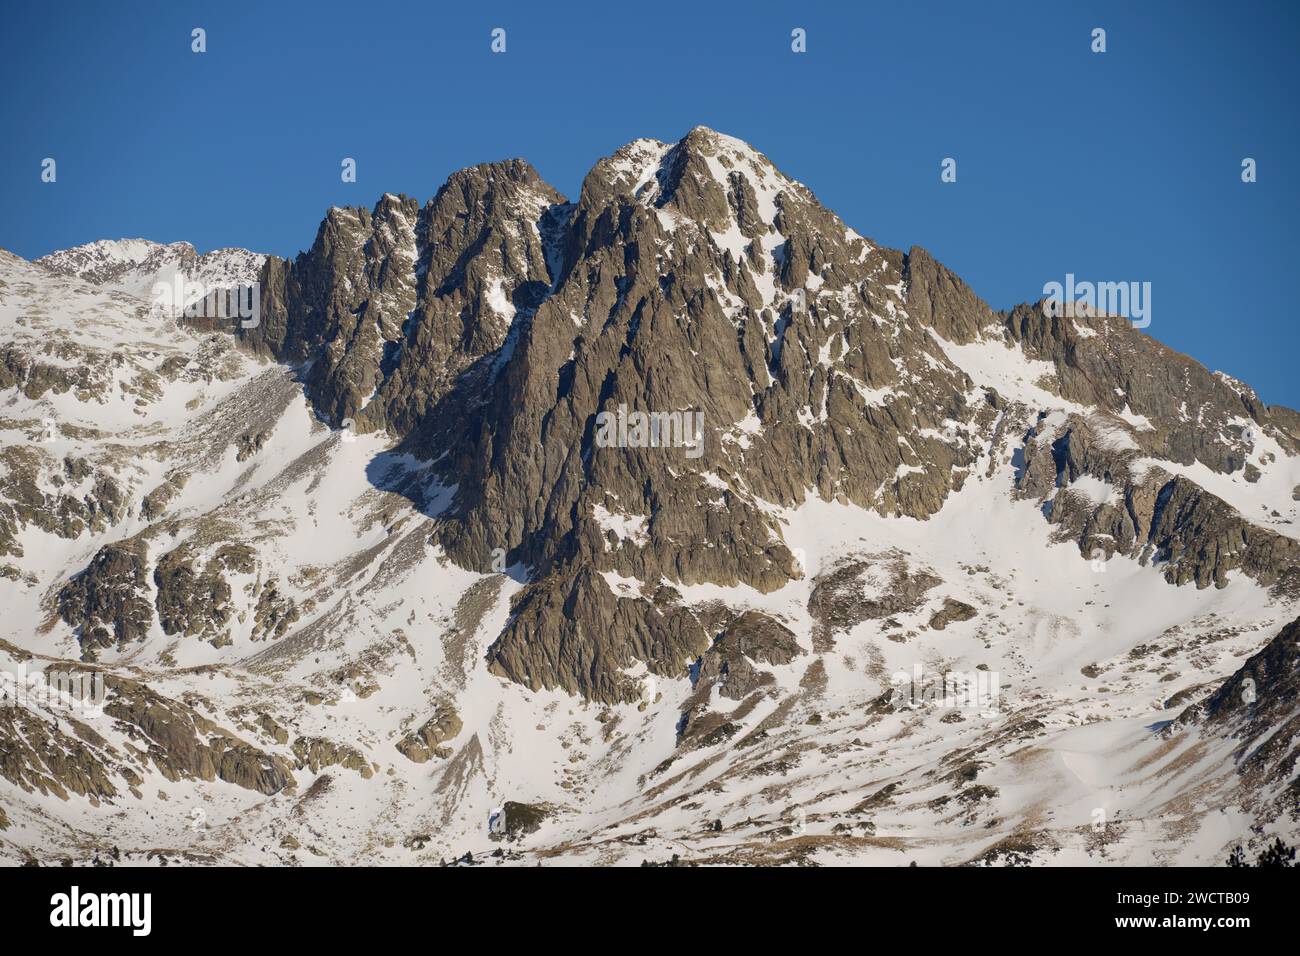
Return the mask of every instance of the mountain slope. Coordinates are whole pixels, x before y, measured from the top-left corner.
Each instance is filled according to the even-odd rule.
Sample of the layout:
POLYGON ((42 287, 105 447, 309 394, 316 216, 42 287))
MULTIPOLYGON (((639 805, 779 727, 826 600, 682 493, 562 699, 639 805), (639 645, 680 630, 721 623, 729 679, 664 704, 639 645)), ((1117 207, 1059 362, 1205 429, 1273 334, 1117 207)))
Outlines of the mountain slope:
POLYGON ((1294 836, 1294 760, 1262 776, 1235 774, 1224 730, 1168 717, 1228 677, 1296 614, 1300 419, 1109 316, 1053 317, 1038 303, 998 313, 922 249, 899 253, 862 238, 748 144, 700 127, 674 145, 639 139, 595 164, 571 203, 519 159, 460 170, 426 203, 386 194, 373 209, 330 209, 311 247, 292 261, 229 253, 227 276, 261 283, 260 324, 207 334, 150 316, 146 280, 175 247, 94 244, 31 263, 0 255, 0 465, 0 585, 9 614, 0 659, 106 673, 108 704, 93 720, 56 701, 28 700, 0 730, 12 746, 0 767, 1 853, 46 859, 107 853, 109 828, 129 863, 163 855, 237 862, 424 861, 506 847, 500 859, 613 862, 690 858, 738 862, 1217 862, 1250 826, 1294 836), (901 705, 896 685, 951 673, 997 679, 993 701, 901 705), (654 443, 599 423, 638 412, 660 416, 654 443), (54 742, 30 746, 38 722, 54 742))
POLYGON ((81 279, 98 286, 126 292, 140 298, 151 298, 154 285, 159 282, 171 284, 178 274, 212 289, 251 283, 259 274, 267 256, 232 248, 216 250, 200 255, 189 243, 179 242, 164 245, 141 239, 123 239, 115 241, 104 240, 55 252, 36 260, 36 264, 58 273, 81 279))

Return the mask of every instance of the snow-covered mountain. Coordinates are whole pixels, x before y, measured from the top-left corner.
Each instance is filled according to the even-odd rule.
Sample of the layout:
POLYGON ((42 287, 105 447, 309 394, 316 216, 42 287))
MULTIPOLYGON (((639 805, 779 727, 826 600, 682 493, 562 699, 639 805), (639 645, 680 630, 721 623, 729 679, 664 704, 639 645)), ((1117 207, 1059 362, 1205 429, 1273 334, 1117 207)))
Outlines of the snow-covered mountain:
POLYGON ((149 300, 156 283, 172 284, 179 275, 210 289, 249 285, 257 280, 267 256, 236 248, 218 249, 201 255, 187 242, 161 244, 141 239, 100 240, 55 252, 36 260, 36 264, 58 273, 82 279, 99 287, 126 292, 149 300))
POLYGON ((484 861, 498 863, 1220 863, 1234 846, 1297 836, 1295 626, 1300 588, 1300 418, 1107 315, 1056 316, 1039 302, 998 313, 922 249, 891 251, 857 234, 748 144, 700 127, 674 145, 639 139, 596 164, 570 202, 520 159, 460 170, 427 203, 387 194, 371 209, 330 209, 311 248, 294 260, 127 241, 91 244, 31 262, 0 252, 0 635, 0 668, 103 675, 103 713, 30 691, 0 713, 0 855, 7 859, 264 863, 484 861), (150 312, 149 289, 169 267, 261 288, 259 325, 205 333, 150 312))

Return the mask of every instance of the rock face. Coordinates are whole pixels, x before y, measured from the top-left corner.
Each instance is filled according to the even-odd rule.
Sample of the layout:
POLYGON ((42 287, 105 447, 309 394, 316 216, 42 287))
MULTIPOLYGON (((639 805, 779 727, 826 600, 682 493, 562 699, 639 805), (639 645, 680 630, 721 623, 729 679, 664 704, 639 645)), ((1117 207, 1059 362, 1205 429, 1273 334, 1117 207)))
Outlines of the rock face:
POLYGON ((315 774, 328 767, 338 766, 357 771, 364 779, 373 776, 373 770, 363 754, 351 746, 316 737, 301 737, 294 741, 292 749, 300 768, 308 768, 315 774))
POLYGON ((1291 721, 1300 702, 1300 618, 1286 626, 1202 703, 1189 708, 1179 718, 1180 722, 1202 720, 1216 726, 1234 728, 1249 751, 1251 742, 1280 723, 1291 721))
POLYGON ((1107 559, 1116 552, 1163 564, 1165 577, 1173 584, 1195 583, 1197 587, 1226 586, 1228 573, 1239 569, 1264 584, 1293 583, 1300 568, 1300 541, 1250 523, 1232 507, 1184 476, 1173 474, 1152 462, 1139 443, 1156 443, 1149 430, 1133 433, 1118 420, 1071 415, 1040 420, 1028 433, 1022 449, 1023 466, 1018 483, 1019 493, 1042 501, 1049 520, 1066 536, 1077 541, 1083 554, 1107 559))
POLYGON ((151 521, 163 516, 166 512, 169 504, 183 491, 189 476, 182 472, 178 472, 169 476, 144 498, 141 504, 141 515, 146 519, 151 521))
POLYGON ((87 568, 63 587, 58 596, 59 613, 66 622, 76 628, 85 658, 93 659, 96 647, 122 647, 129 642, 143 640, 153 619, 153 610, 143 592, 146 587, 147 549, 138 539, 102 546, 87 568))
POLYGON ((1300 811, 1300 780, 1295 774, 1300 755, 1300 619, 1292 621, 1206 699, 1183 710, 1171 731, 1200 724, 1211 734, 1231 737, 1236 745, 1233 757, 1237 771, 1247 783, 1247 792, 1253 795, 1278 794, 1273 801, 1276 812, 1294 818, 1300 811))
POLYGON ((921 605, 930 590, 941 583, 941 578, 925 569, 912 569, 902 554, 878 554, 865 556, 849 556, 817 577, 808 602, 808 610, 815 623, 813 634, 814 649, 825 650, 833 646, 835 636, 848 631, 863 621, 888 618, 892 615, 915 610, 921 605))
POLYGON ((253 617, 252 640, 274 640, 284 635, 287 631, 300 617, 300 612, 292 598, 281 594, 277 584, 273 579, 265 583, 258 595, 253 617))
MULTIPOLYGON (((119 778, 115 786, 111 755, 102 752, 103 738, 82 724, 76 726, 73 733, 63 733, 51 727, 47 722, 28 710, 6 706, 0 709, 0 738, 4 745, 0 752, 0 776, 25 791, 53 795, 66 800, 73 794, 98 800, 116 796, 124 781, 119 778)), ((141 779, 132 772, 127 781, 141 779)))
POLYGON ((721 695, 732 700, 743 700, 756 690, 775 682, 771 674, 755 665, 786 665, 804 652, 794 633, 782 624, 756 611, 747 611, 731 622, 702 657, 696 680, 697 687, 709 688, 716 685, 721 695))
POLYGON ((1290 409, 1266 406, 1249 387, 1221 373, 1211 373, 1199 363, 1132 329, 1125 320, 1112 317, 1058 318, 1046 315, 1041 304, 1018 306, 1002 322, 1008 339, 1019 344, 1027 356, 1050 364, 1054 382, 1053 392, 1066 400, 1121 416, 1126 413, 1151 428, 1138 427, 1142 449, 1150 455, 1186 465, 1198 460, 1215 471, 1226 473, 1241 471, 1258 436, 1266 430, 1288 453, 1297 450, 1296 414, 1290 409))
POLYGON ((458 171, 428 203, 386 194, 373 209, 330 209, 310 250, 291 262, 269 257, 263 270, 262 323, 238 334, 256 352, 303 366, 306 394, 324 421, 363 432, 383 428, 403 441, 400 449, 434 463, 435 482, 390 476, 392 488, 438 513, 437 540, 460 566, 486 571, 498 553, 531 569, 531 580, 489 656, 493 671, 533 687, 560 687, 605 701, 627 696, 612 670, 640 659, 655 673, 676 675, 708 645, 689 615, 660 609, 651 595, 615 596, 602 575, 777 589, 802 575, 770 508, 798 506, 810 495, 856 503, 885 515, 927 518, 961 487, 977 455, 1017 419, 1032 423, 1037 410, 972 381, 959 350, 997 343, 1042 374, 1038 386, 1111 422, 1102 433, 1077 415, 1048 443, 1041 423, 1026 444, 1022 493, 1048 496, 1063 473, 1124 481, 1125 506, 1054 505, 1051 518, 1090 555, 1095 548, 1165 561, 1170 582, 1221 585, 1234 568, 1273 583, 1297 563, 1294 541, 1253 528, 1205 490, 1134 464, 1135 455, 1244 474, 1254 442, 1263 435, 1289 453, 1297 450, 1294 413, 1267 407, 1247 388, 1170 351, 1113 316, 1050 316, 1041 303, 996 313, 922 248, 899 254, 860 237, 751 146, 701 127, 674 145, 640 139, 595 164, 570 204, 518 159, 458 171), (660 420, 666 440, 618 446, 601 441, 598 415, 685 414, 660 420), (439 485, 457 489, 450 505, 432 506, 439 485), (1123 468, 1117 434, 1134 447, 1123 468))
POLYGON ((975 431, 995 415, 922 324, 907 321, 906 272, 917 271, 932 312, 950 300, 977 304, 975 296, 922 255, 914 262, 860 238, 747 145, 700 127, 676 145, 639 140, 593 167, 576 202, 568 203, 519 160, 457 172, 427 205, 387 195, 372 209, 331 209, 311 250, 292 263, 269 259, 263 277, 262 324, 241 334, 252 348, 285 361, 307 362, 306 393, 326 421, 405 436, 407 449, 439 462, 441 480, 460 489, 437 533, 458 564, 484 570, 498 550, 536 570, 514 624, 490 652, 494 669, 533 686, 559 686, 609 700, 620 695, 595 659, 644 660, 658 673, 677 673, 706 645, 694 626, 679 615, 665 619, 648 598, 615 601, 597 572, 777 588, 800 574, 763 502, 795 505, 812 489, 894 514, 929 515, 960 482, 976 451, 975 431), (677 448, 612 448, 596 441, 594 419, 620 410, 676 414, 677 448), (596 655, 590 634, 603 617, 623 621, 610 646, 596 655), (699 454, 684 446, 699 430, 699 454))
POLYGON ((548 808, 514 801, 506 801, 500 810, 490 821, 490 836, 496 840, 516 841, 538 830, 549 814, 548 808))
POLYGON ((146 751, 159 772, 169 780, 192 778, 208 781, 217 779, 268 795, 276 793, 294 782, 288 765, 282 758, 270 755, 247 743, 191 709, 155 693, 142 684, 121 678, 111 678, 107 680, 111 694, 104 708, 104 713, 139 730, 130 734, 146 751))
MULTIPOLYGON (((79 248, 31 264, 0 250, 0 584, 7 638, 43 663, 103 669, 111 696, 100 724, 38 705, 0 714, 4 814, 26 840, 42 794, 119 807, 132 800, 175 809, 213 794, 233 805, 219 852, 283 864, 299 851, 339 859, 485 847, 487 810, 513 795, 490 835, 534 833, 584 846, 584 859, 620 859, 663 833, 659 849, 727 837, 715 859, 748 864, 768 853, 813 859, 804 824, 857 853, 889 849, 862 837, 937 818, 912 847, 982 860, 1044 849, 1018 828, 1044 825, 1007 804, 1021 769, 1049 794, 1071 788, 1032 762, 1043 741, 1082 720, 1129 720, 1158 700, 1180 708, 1237 668, 1300 596, 1300 416, 1164 347, 1113 315, 1057 315, 1042 302, 997 312, 924 249, 889 250, 856 233, 748 144, 700 127, 673 144, 639 139, 594 164, 574 198, 560 196, 522 159, 460 169, 427 202, 385 194, 374 207, 329 209, 310 248, 292 260, 127 241, 79 248), (218 283, 259 281, 260 322, 244 329, 159 321, 148 306, 150 283, 183 267, 218 283), (1015 674, 1013 702, 968 713, 889 706, 888 682, 922 664, 920 679, 1015 674), (1170 586, 1137 615, 1121 603, 1170 586), (385 807, 362 827, 356 807, 385 807)), ((1235 733, 1263 755, 1254 782, 1284 789, 1292 756, 1285 689, 1275 711, 1204 705, 1187 725, 1223 752, 1235 733)), ((1271 687, 1288 664, 1262 657, 1246 675, 1271 687)), ((84 827, 80 803, 49 825, 84 827)), ((1063 821, 1055 833, 1067 843, 1086 821, 1063 821)))
POLYGON ((647 600, 616 597, 600 575, 586 567, 567 577, 554 575, 525 590, 516 600, 510 624, 488 651, 490 671, 535 689, 559 687, 572 693, 603 701, 628 701, 638 699, 640 687, 620 674, 639 660, 647 662, 654 673, 677 676, 709 645, 703 626, 692 612, 665 594, 662 608, 647 600))
POLYGON ((333 208, 326 217, 310 250, 291 263, 271 258, 263 275, 264 295, 261 325, 242 333, 253 348, 285 361, 312 361, 305 383, 309 397, 330 423, 337 425, 352 417, 361 432, 383 427, 404 435, 429 413, 461 374, 504 345, 515 318, 531 309, 550 287, 547 240, 564 211, 560 196, 542 182, 529 164, 518 160, 461 170, 423 207, 409 198, 385 195, 373 210, 333 208))
POLYGON ((459 734, 463 726, 461 719, 450 706, 442 706, 423 724, 414 732, 408 735, 397 744, 397 750, 414 763, 424 763, 436 754, 444 755, 449 752, 441 746, 459 734))
POLYGON ((115 798, 124 790, 138 791, 146 772, 155 771, 167 780, 218 780, 270 796, 294 784, 287 762, 252 746, 183 703, 158 694, 139 682, 116 676, 106 676, 103 710, 124 742, 116 746, 106 738, 107 728, 97 719, 49 719, 24 706, 0 706, 0 775, 24 791, 52 794, 66 801, 73 794, 97 801, 115 798))
POLYGON ((10 446, 0 450, 0 461, 8 477, 6 488, 7 501, 0 501, 0 553, 22 557, 22 550, 17 541, 18 533, 23 526, 31 526, 67 539, 76 538, 85 533, 100 533, 121 521, 128 512, 127 496, 112 475, 101 472, 83 458, 66 457, 61 461, 50 461, 32 447, 10 446), (41 487, 48 482, 53 488, 41 487))
POLYGON ((233 612, 230 586, 223 577, 220 559, 211 561, 201 573, 196 570, 193 557, 185 547, 169 552, 159 559, 154 572, 158 618, 163 631, 168 634, 200 635, 214 637, 222 633, 233 612))

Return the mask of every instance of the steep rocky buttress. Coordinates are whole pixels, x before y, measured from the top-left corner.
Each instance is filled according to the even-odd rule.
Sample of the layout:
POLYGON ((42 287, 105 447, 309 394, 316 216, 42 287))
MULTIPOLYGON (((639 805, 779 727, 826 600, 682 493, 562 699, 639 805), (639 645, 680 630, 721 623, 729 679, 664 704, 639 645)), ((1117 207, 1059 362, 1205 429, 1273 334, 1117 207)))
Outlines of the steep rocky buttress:
MULTIPOLYGON (((250 347, 302 367, 308 398, 330 425, 387 430, 457 491, 438 515, 436 538, 463 567, 488 571, 497 553, 527 568, 530 582, 489 655, 494 671, 533 687, 559 687, 603 700, 635 699, 637 690, 619 674, 638 660, 663 675, 677 675, 715 638, 690 610, 674 607, 672 583, 748 584, 767 592, 804 576, 776 515, 814 495, 893 515, 925 518, 940 509, 996 435, 1024 435, 1022 495, 1057 498, 1048 517, 1090 557, 1096 549, 1170 561, 1169 580, 1221 585, 1234 568, 1273 584, 1300 563, 1295 539, 1253 526, 1216 497, 1138 459, 1166 459, 1230 475, 1247 469, 1253 430, 1296 452, 1295 413, 1265 406, 1248 390, 1161 346, 1117 317, 1053 317, 1039 303, 998 314, 921 248, 901 254, 860 237, 752 147, 701 127, 674 145, 640 139, 597 163, 569 204, 520 159, 461 170, 426 205, 386 194, 373 209, 331 209, 311 249, 292 263, 270 258, 264 272, 263 323, 244 335, 250 347), (1080 412, 1067 423, 1039 422, 1038 407, 966 373, 959 355, 974 343, 1004 344, 1043 376, 1031 385, 1080 412), (598 440, 598 415, 684 415, 682 429, 701 428, 700 447, 608 447, 598 440), (1117 483, 1125 503, 1070 503, 1055 490, 1082 474, 1117 483), (648 593, 616 596, 603 575, 642 580, 648 593)), ((427 484, 392 478, 417 503, 435 498, 427 484)))

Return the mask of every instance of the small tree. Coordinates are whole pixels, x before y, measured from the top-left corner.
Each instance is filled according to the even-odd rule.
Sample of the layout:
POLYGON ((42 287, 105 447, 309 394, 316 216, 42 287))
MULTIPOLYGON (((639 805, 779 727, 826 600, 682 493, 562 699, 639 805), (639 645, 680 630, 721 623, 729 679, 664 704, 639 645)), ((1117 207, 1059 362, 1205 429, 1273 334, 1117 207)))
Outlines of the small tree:
POLYGON ((1275 839, 1274 843, 1257 856, 1254 864, 1247 862, 1243 848, 1240 844, 1232 851, 1227 861, 1227 866, 1232 867, 1286 868, 1296 867, 1296 848, 1288 845, 1279 837, 1275 839))
POLYGON ((1283 842, 1281 838, 1277 838, 1274 843, 1257 858, 1256 866, 1270 868, 1287 868, 1295 866, 1296 848, 1289 846, 1283 842))

